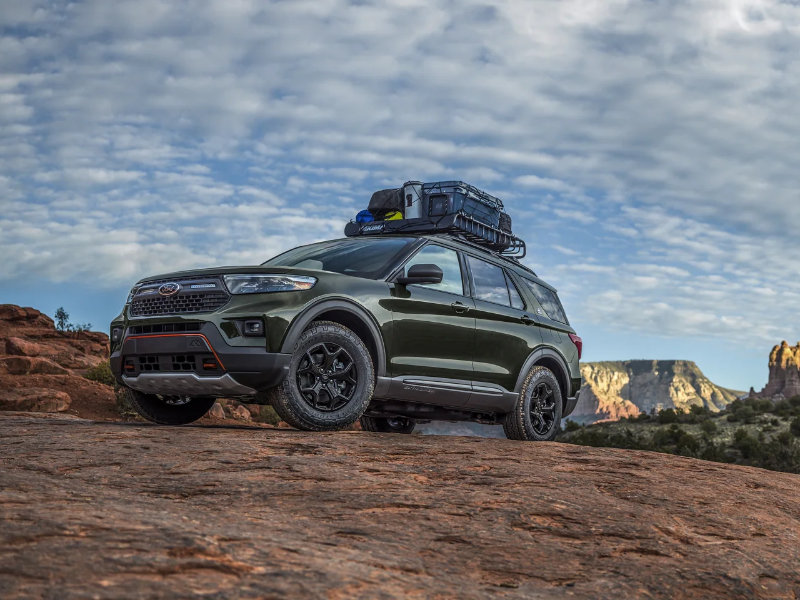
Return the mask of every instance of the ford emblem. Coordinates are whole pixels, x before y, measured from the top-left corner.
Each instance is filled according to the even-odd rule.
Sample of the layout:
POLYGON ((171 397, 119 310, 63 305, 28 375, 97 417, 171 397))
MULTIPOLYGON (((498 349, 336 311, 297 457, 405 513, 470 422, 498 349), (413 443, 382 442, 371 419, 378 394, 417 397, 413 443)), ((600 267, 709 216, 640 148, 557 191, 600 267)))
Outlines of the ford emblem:
POLYGON ((176 294, 180 291, 181 287, 178 283, 171 282, 162 284, 158 289, 158 293, 163 296, 172 296, 176 294))

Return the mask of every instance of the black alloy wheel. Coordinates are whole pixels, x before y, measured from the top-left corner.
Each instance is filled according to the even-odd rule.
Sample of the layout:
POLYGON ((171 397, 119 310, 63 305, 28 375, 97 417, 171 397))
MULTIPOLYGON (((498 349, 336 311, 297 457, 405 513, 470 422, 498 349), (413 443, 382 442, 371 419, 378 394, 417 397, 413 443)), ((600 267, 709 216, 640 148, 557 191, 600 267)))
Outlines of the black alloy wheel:
POLYGON ((548 382, 542 381, 536 385, 533 389, 529 411, 532 426, 537 435, 545 436, 552 430, 555 419, 555 394, 548 382))
POLYGON ((544 366, 534 366, 528 373, 521 387, 519 395, 514 408, 506 416, 503 423, 504 430, 508 439, 532 441, 550 441, 554 439, 559 431, 563 405, 562 394, 558 380, 553 372, 544 366))
POLYGON ((353 331, 338 323, 327 321, 315 321, 301 335, 293 351, 288 375, 279 386, 268 392, 271 404, 280 417, 292 427, 310 431, 328 431, 344 429, 358 421, 368 407, 374 389, 375 375, 371 356, 364 342, 353 331))
POLYGON ((322 342, 306 351, 300 362, 296 374, 298 388, 302 396, 312 408, 325 412, 337 411, 351 401, 358 384, 358 372, 354 360, 344 347, 332 342, 322 342))

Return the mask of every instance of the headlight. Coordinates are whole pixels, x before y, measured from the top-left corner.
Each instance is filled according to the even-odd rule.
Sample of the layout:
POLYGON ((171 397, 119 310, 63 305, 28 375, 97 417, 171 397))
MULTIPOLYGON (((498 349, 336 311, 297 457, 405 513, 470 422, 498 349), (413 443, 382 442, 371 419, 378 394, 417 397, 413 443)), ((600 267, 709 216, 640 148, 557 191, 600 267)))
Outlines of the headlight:
POLYGON ((130 290, 130 291, 126 301, 126 305, 132 304, 131 303, 138 289, 137 285, 130 290))
POLYGON ((315 277, 288 275, 243 275, 225 275, 224 280, 227 287, 232 294, 267 293, 275 292, 298 291, 311 289, 317 281, 315 277))

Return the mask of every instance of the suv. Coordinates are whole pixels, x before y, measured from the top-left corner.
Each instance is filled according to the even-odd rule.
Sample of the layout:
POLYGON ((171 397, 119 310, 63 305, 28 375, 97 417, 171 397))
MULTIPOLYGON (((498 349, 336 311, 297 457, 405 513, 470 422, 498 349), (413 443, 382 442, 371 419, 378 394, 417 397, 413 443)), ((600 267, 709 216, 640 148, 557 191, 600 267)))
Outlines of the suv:
POLYGON ((451 234, 418 235, 398 234, 333 240, 298 247, 257 266, 184 271, 145 279, 134 285, 123 312, 111 323, 111 366, 134 408, 146 419, 163 424, 187 424, 203 416, 218 397, 237 398, 245 402, 272 405, 280 417, 293 427, 306 430, 338 430, 359 422, 366 431, 410 433, 419 420, 469 420, 503 425, 508 439, 550 441, 576 405, 581 382, 579 363, 583 343, 569 324, 555 290, 520 263, 451 234))

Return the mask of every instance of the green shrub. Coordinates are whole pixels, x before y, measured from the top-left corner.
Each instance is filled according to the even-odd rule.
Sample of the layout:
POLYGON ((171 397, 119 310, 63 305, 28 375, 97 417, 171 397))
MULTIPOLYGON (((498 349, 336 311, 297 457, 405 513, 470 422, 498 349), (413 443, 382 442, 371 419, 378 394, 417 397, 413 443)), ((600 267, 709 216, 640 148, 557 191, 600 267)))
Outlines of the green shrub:
POLYGON ((800 417, 795 417, 792 421, 790 425, 790 432, 795 436, 800 437, 800 417))
POLYGON ((774 404, 770 399, 762 398, 748 398, 745 402, 746 405, 750 407, 758 414, 763 414, 768 412, 772 412, 774 408, 774 404))
POLYGON ((736 429, 734 436, 734 447, 741 452, 744 459, 756 459, 760 457, 762 453, 762 444, 758 439, 750 435, 747 430, 743 428, 736 429))
POLYGON ((731 421, 740 421, 749 424, 755 423, 756 416, 756 412, 752 406, 747 405, 736 409, 732 415, 729 415, 728 420, 731 421), (735 419, 730 418, 733 415, 735 419))
POLYGON ((690 414, 697 416, 710 416, 710 410, 706 407, 702 405, 695 405, 690 408, 690 414))
POLYGON ((567 432, 575 431, 581 429, 582 427, 580 424, 570 419, 567 419, 564 430, 567 432))
POLYGON ((700 448, 700 444, 697 438, 687 432, 682 432, 676 441, 676 449, 677 453, 686 456, 695 456, 695 454, 700 448))
POLYGON ((111 386, 115 385, 116 381, 111 371, 110 362, 107 360, 87 370, 84 376, 87 379, 111 386))
POLYGON ((700 427, 701 431, 706 434, 711 435, 715 434, 718 430, 717 424, 712 420, 708 419, 701 422, 700 427))
POLYGON ((658 416, 658 422, 661 424, 678 423, 678 415, 674 409, 669 408, 659 411, 658 416))

